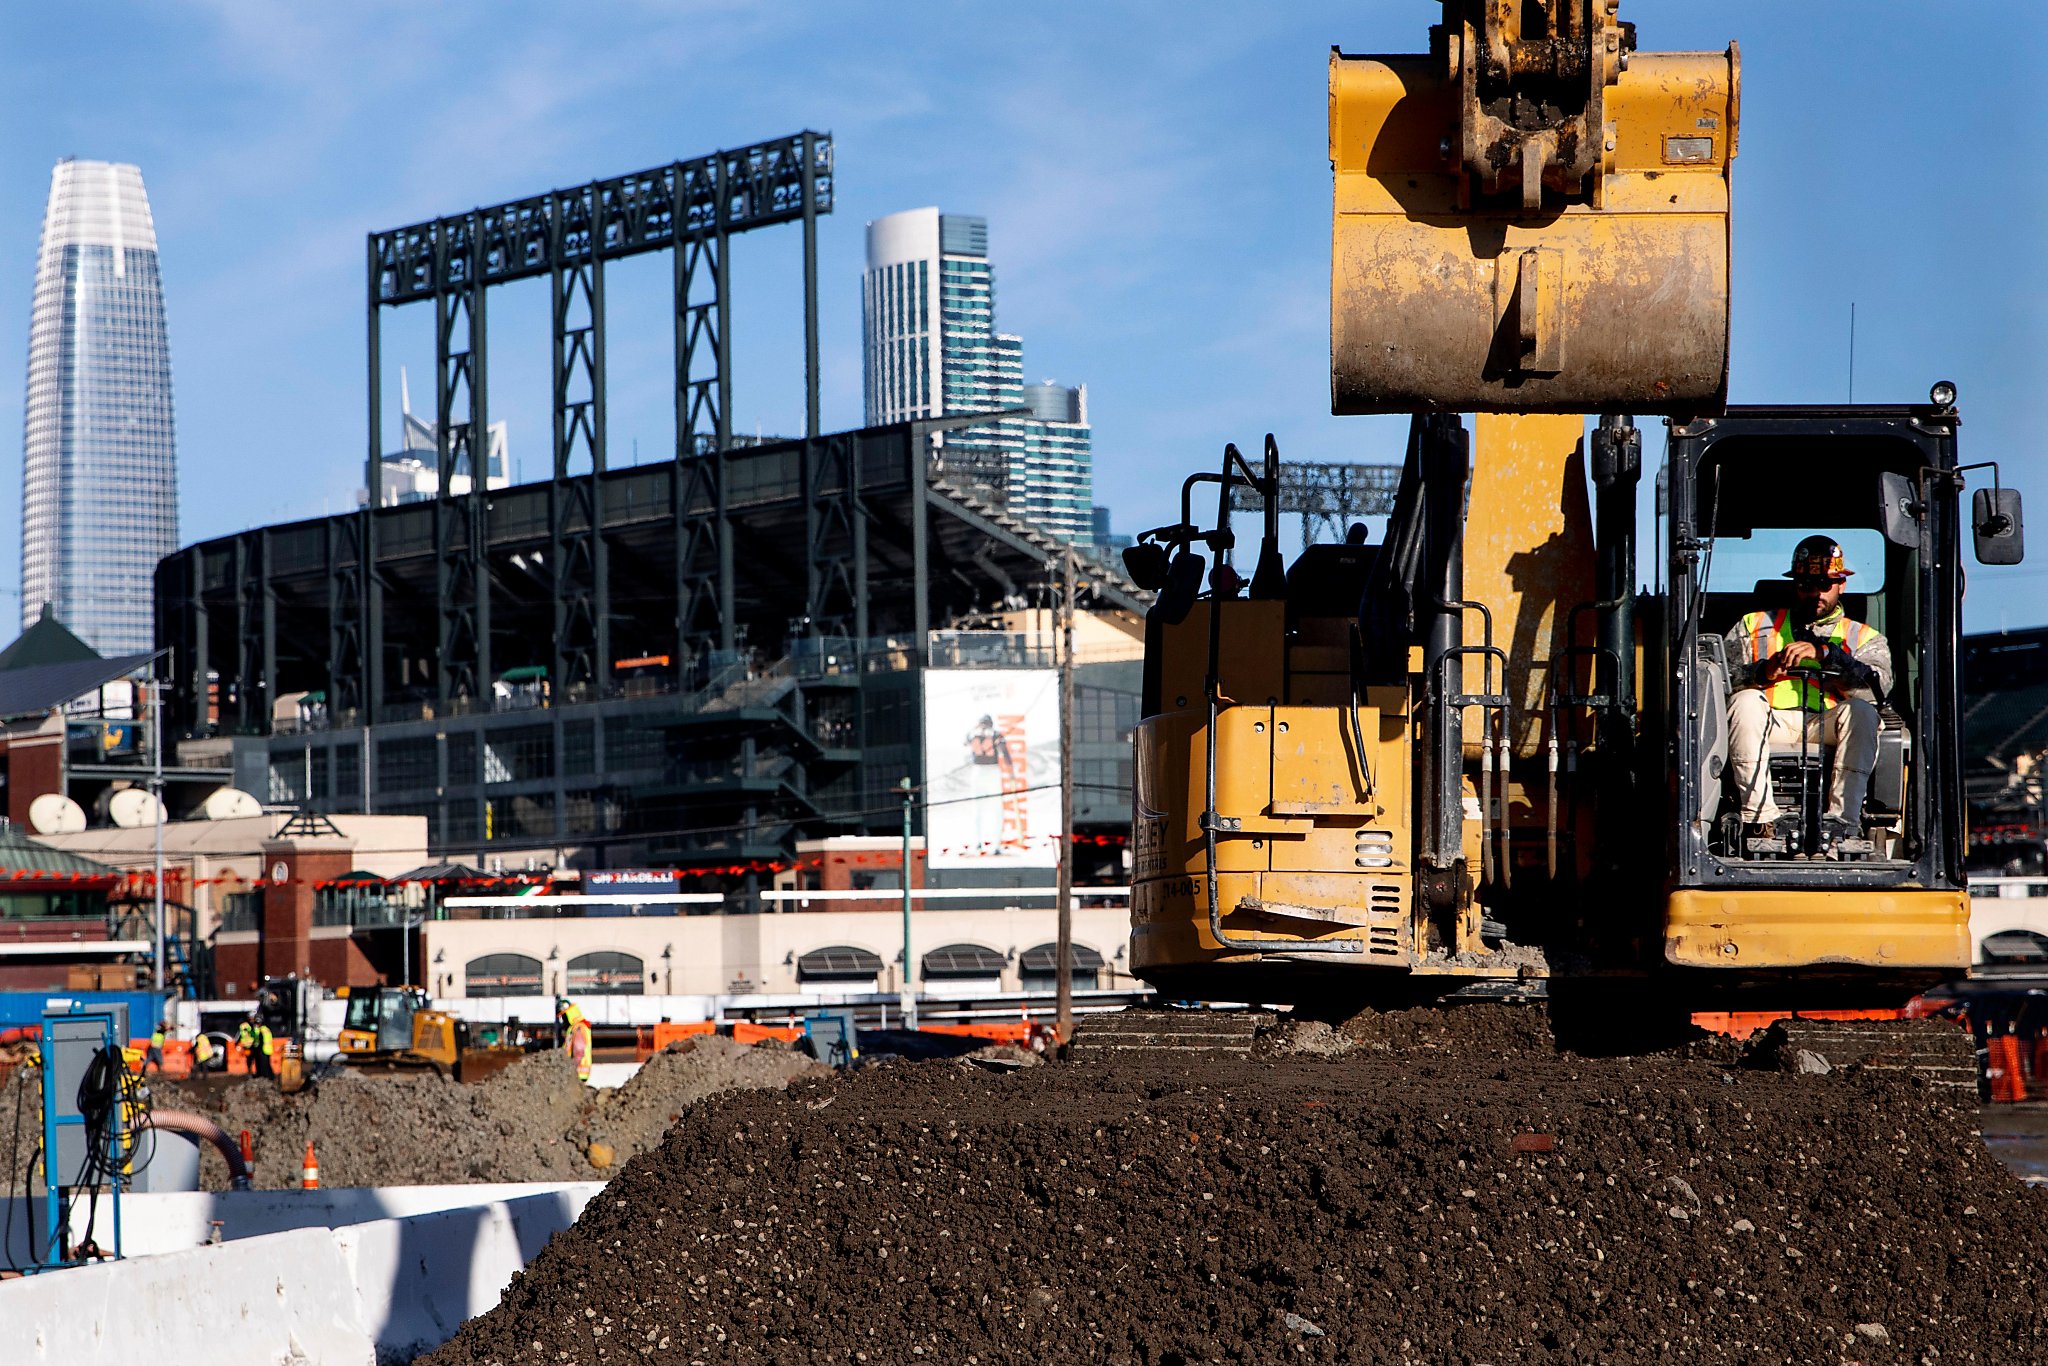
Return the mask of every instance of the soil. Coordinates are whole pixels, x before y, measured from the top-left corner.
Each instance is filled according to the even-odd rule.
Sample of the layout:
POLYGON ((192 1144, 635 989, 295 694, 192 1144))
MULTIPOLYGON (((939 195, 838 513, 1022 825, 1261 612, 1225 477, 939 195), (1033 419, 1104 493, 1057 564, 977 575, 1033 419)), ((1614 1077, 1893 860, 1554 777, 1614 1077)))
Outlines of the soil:
POLYGON ((2048 1263, 2048 1197, 2007 1172, 1977 1137, 1974 1111, 1912 1075, 1846 1067, 1815 1075, 1743 1066, 1725 1044, 1626 1058, 1559 1054, 1532 1008, 1470 1007, 1277 1030, 1254 1057, 1112 1059, 995 1073, 956 1062, 889 1065, 691 1105, 657 1148, 636 1159, 509 1287, 500 1306, 425 1360, 435 1366, 505 1363, 1097 1362, 1173 1366, 1202 1362, 2007 1362, 2048 1358, 2040 1268, 2048 1263))
MULTIPOLYGON (((337 1068, 299 1095, 282 1095, 271 1082, 217 1076, 182 1082, 150 1081, 155 1105, 205 1114, 233 1136, 247 1128, 254 1138, 256 1188, 277 1189, 299 1186, 306 1142, 313 1140, 324 1187, 414 1184, 605 1179, 623 1161, 654 1146, 676 1114, 723 1091, 781 1085, 824 1068, 779 1043, 748 1047, 715 1037, 685 1041, 656 1056, 617 1092, 593 1091, 578 1082, 572 1062, 560 1051, 537 1053, 472 1086, 427 1072, 379 1076, 337 1068), (588 1157, 593 1138, 614 1149, 612 1162, 594 1166, 588 1157)), ((39 1073, 23 1067, 0 1083, 0 1175, 17 1191, 21 1164, 33 1160, 41 1124, 39 1073), (18 1099, 23 1142, 10 1143, 18 1099)), ((227 1165, 209 1146, 201 1146, 201 1179, 209 1191, 227 1188, 227 1165)))
POLYGON ((588 1117, 584 1127, 589 1138, 611 1145, 621 1161, 652 1147, 685 1110, 705 1098, 731 1090, 782 1086, 799 1077, 825 1075, 829 1070, 803 1053, 773 1045, 749 1046, 716 1036, 700 1036, 679 1042, 648 1060, 628 1082, 602 1101, 588 1117))

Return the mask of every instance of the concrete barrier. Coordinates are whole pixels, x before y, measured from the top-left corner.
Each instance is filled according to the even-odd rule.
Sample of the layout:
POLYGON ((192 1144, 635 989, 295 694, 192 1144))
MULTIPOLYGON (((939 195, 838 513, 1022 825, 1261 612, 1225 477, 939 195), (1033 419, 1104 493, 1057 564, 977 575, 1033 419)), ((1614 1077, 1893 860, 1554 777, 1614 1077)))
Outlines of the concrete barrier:
POLYGON ((373 1366, 377 1357, 344 1256, 331 1231, 309 1228, 196 1251, 74 1268, 0 1283, 0 1360, 11 1364, 157 1362, 317 1362, 339 1366, 373 1366))
POLYGON ((143 1237, 183 1248, 0 1283, 0 1363, 183 1361, 365 1363, 402 1361, 447 1341, 465 1320, 494 1307, 511 1277, 577 1217, 601 1183, 559 1183, 548 1185, 414 1187, 308 1192, 237 1192, 129 1197, 122 1212, 140 1211, 143 1237), (210 1229, 208 1200, 225 1201, 239 1227, 373 1209, 407 1209, 404 1214, 334 1227, 296 1227, 197 1247, 210 1229))
POLYGON ((587 1085, 593 1089, 616 1088, 622 1086, 640 1070, 643 1064, 639 1062, 615 1062, 611 1063, 593 1063, 587 1085))
MULTIPOLYGON (((571 1192, 572 1219, 603 1182, 534 1182, 244 1191, 135 1193, 122 1200, 123 1252, 131 1258, 193 1249, 214 1241, 216 1223, 220 1240, 231 1241, 300 1228, 333 1228, 562 1192, 571 1192)), ((44 1224, 41 1197, 26 1201, 17 1197, 0 1200, 0 1222, 12 1216, 14 1235, 13 1256, 26 1257, 25 1229, 35 1229, 38 1249, 44 1224)), ((75 1203, 71 1212, 74 1237, 83 1235, 87 1213, 84 1203, 75 1203)), ((96 1226, 101 1242, 111 1222, 110 1206, 102 1200, 96 1226)))
POLYGON ((338 1229, 333 1232, 358 1291, 362 1320, 381 1360, 406 1361, 449 1340, 465 1320, 494 1308, 513 1275, 539 1254, 553 1234, 572 1224, 589 1197, 585 1192, 563 1191, 338 1229))

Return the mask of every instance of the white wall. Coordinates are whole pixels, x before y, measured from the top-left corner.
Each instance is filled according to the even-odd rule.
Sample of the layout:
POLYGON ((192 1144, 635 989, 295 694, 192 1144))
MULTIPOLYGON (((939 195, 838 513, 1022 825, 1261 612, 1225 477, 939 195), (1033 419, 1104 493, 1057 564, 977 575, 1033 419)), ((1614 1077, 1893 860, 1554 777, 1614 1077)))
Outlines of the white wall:
MULTIPOLYGON (((901 912, 862 910, 750 915, 664 916, 559 919, 431 921, 421 927, 422 952, 431 974, 427 987, 436 998, 465 996, 464 965, 490 953, 518 953, 543 961, 543 995, 566 993, 568 961, 593 950, 625 952, 640 958, 649 974, 648 994, 705 996, 796 993, 799 989, 795 961, 814 948, 843 945, 866 949, 884 961, 880 990, 895 991, 903 933, 901 912)), ((949 943, 979 944, 1007 957, 1055 940, 1058 920, 1052 908, 938 909, 926 904, 912 913, 912 952, 915 957, 949 943)), ((1075 909, 1074 942, 1095 950, 1106 963, 1100 986, 1134 988, 1124 951, 1129 939, 1129 911, 1120 907, 1075 909)), ((1006 966, 1001 989, 1021 990, 1014 959, 1006 966)))

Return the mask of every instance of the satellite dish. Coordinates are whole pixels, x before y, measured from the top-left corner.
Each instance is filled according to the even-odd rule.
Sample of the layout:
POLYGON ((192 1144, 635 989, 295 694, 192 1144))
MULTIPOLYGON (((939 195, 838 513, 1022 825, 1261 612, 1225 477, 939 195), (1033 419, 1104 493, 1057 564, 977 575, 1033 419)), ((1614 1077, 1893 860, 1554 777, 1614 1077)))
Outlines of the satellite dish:
POLYGON ((87 828, 86 814, 77 802, 64 794, 51 792, 37 796, 31 803, 29 809, 29 823, 35 833, 44 835, 78 833, 87 828))
POLYGON ((255 797, 244 790, 224 786, 210 793, 200 806, 196 814, 200 819, 221 820, 262 816, 262 807, 255 797))
POLYGON ((118 828, 141 828, 165 823, 165 811, 162 802, 144 789, 131 787, 115 791, 109 800, 108 809, 110 818, 118 828))

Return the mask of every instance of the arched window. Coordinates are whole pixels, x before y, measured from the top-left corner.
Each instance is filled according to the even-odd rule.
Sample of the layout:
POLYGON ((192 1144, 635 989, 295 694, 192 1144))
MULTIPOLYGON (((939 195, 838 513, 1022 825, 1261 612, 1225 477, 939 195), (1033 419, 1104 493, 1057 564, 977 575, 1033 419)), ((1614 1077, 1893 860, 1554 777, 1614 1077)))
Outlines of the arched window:
POLYGON ((1000 976, 1005 965, 1005 957, 993 949, 979 945, 962 943, 947 945, 927 952, 922 959, 922 976, 929 980, 992 979, 1000 976))
POLYGON ((542 961, 534 957, 513 953, 482 954, 465 965, 465 994, 470 997, 534 996, 543 994, 542 961))
POLYGON ((570 995, 587 994, 644 995, 644 961, 634 955, 612 951, 598 951, 571 958, 568 964, 568 991, 570 995))
POLYGON ((816 949, 799 956, 797 963, 797 977, 800 984, 874 984, 882 971, 882 961, 876 953, 856 947, 840 945, 816 949))
MULTIPOLYGON (((1020 954, 1019 965, 1021 984, 1026 991, 1048 991, 1057 989, 1057 944, 1047 943, 1032 948, 1020 954)), ((1071 985, 1076 989, 1091 990, 1097 988, 1099 975, 1106 963, 1099 952, 1083 944, 1073 943, 1071 947, 1071 985)))

